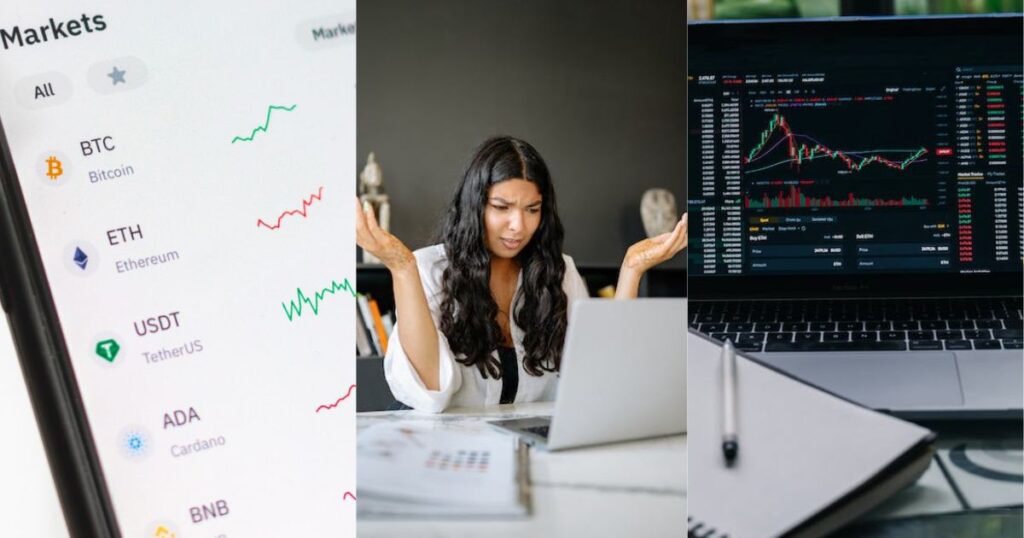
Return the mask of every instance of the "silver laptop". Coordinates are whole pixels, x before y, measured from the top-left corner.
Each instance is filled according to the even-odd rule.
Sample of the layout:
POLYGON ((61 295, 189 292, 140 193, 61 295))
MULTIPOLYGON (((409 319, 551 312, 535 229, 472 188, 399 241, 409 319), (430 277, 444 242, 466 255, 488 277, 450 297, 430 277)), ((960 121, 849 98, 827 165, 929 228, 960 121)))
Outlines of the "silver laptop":
POLYGON ((863 405, 914 418, 973 417, 1020 417, 1024 406, 1021 304, 1024 191, 1021 144, 1022 16, 1007 16, 857 20, 828 20, 691 24, 689 28, 689 266, 690 326, 718 340, 731 339, 752 356, 863 405))
POLYGON ((682 330, 686 314, 686 299, 639 299, 628 301, 590 299, 575 302, 572 307, 562 360, 560 377, 553 416, 496 421, 490 423, 519 435, 528 442, 552 451, 582 446, 683 433, 686 428, 686 332, 682 330))

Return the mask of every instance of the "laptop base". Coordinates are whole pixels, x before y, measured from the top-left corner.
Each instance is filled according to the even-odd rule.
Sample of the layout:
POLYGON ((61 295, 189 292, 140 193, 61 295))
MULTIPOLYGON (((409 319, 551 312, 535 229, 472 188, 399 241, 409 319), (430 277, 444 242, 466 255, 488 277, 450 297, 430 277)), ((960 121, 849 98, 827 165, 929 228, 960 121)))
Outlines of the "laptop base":
POLYGON ((549 433, 552 422, 550 417, 529 417, 531 418, 500 420, 487 422, 491 425, 503 431, 512 433, 518 436, 525 442, 540 449, 547 449, 547 445, 549 433))

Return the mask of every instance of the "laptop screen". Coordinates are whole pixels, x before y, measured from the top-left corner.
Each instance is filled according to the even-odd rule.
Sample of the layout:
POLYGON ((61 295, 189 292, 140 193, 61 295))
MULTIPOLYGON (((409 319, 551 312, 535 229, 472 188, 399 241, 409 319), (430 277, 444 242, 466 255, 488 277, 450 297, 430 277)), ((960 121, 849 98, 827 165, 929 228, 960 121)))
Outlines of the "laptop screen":
POLYGON ((870 291, 898 276, 906 289, 929 285, 936 293, 954 281, 975 288, 981 277, 1020 280, 1022 253, 1022 25, 1018 16, 690 24, 689 32, 689 202, 691 234, 689 265, 691 295, 707 290, 741 289, 793 295, 831 290, 870 291), (923 277, 907 286, 906 275, 923 277))

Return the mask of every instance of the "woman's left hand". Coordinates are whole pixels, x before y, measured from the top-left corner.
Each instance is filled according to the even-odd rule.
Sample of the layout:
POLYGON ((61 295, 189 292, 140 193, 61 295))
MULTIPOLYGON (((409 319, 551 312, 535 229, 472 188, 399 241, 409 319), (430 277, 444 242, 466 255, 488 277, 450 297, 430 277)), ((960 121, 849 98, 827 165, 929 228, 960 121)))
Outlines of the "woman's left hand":
POLYGON ((629 247, 626 253, 623 263, 623 268, 640 273, 645 272, 649 269, 673 257, 688 245, 688 215, 684 214, 673 230, 652 238, 645 239, 629 247))

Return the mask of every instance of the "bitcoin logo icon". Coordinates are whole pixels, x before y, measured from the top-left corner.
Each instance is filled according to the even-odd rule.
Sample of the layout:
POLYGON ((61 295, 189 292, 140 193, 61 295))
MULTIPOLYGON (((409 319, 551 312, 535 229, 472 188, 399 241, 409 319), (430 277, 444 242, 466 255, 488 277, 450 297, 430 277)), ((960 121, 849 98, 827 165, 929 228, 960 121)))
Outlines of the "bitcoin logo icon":
POLYGON ((36 176, 40 182, 45 184, 53 188, 59 188, 69 183, 75 175, 76 171, 74 160, 70 158, 64 153, 56 149, 51 147, 37 154, 34 160, 36 176))
POLYGON ((50 155, 46 160, 47 168, 46 176, 55 181, 64 173, 62 162, 54 156, 50 155))

